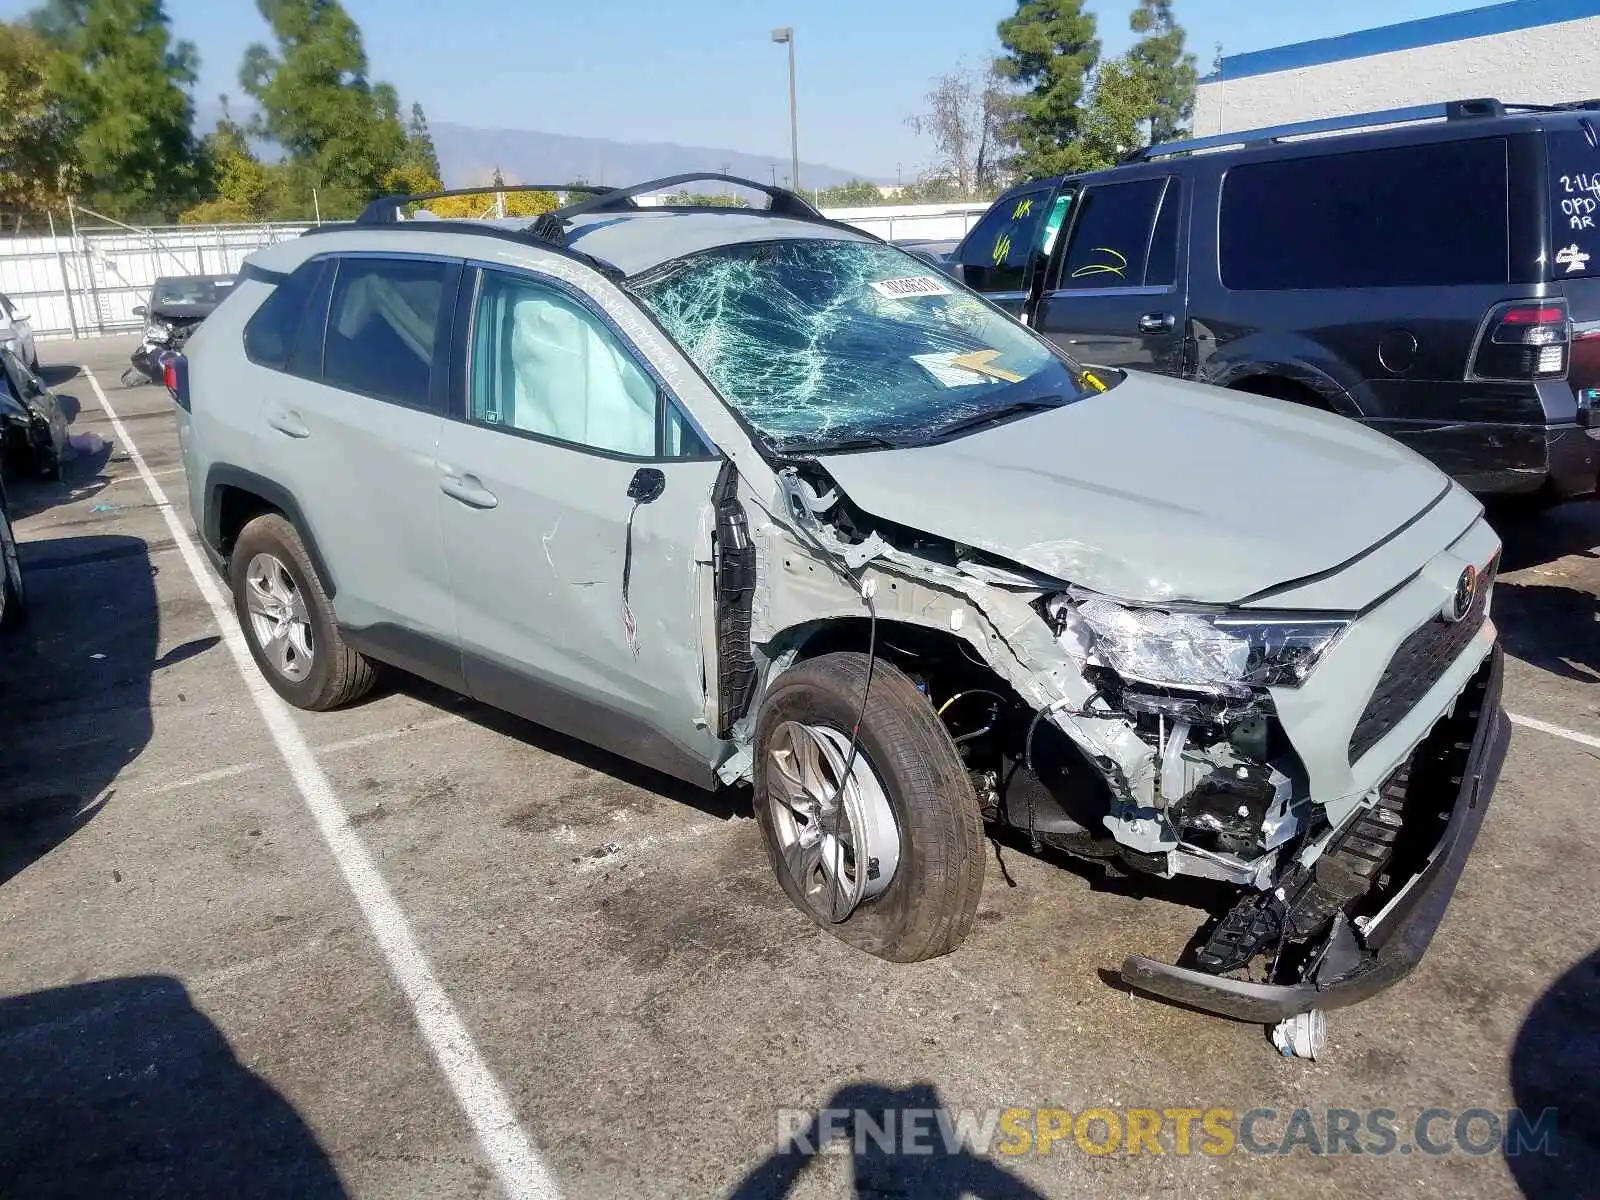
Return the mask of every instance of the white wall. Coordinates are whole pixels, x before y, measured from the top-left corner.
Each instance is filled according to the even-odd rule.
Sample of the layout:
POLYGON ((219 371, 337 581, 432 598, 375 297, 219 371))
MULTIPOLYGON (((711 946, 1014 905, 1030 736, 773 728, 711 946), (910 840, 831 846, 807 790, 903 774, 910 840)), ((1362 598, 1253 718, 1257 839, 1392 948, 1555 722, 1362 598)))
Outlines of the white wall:
POLYGON ((1547 103, 1600 95, 1600 16, 1272 73, 1203 83, 1197 90, 1194 133, 1202 136, 1305 120, 1457 99, 1493 97, 1509 102, 1547 103))

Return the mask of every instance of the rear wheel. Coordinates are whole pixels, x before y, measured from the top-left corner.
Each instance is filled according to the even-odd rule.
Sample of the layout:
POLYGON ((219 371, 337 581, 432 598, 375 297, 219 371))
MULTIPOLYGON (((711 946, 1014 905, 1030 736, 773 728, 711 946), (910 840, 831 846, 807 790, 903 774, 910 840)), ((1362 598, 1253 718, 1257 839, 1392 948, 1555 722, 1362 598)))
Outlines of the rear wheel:
POLYGON ((981 891, 984 862, 981 819, 970 781, 948 733, 911 680, 892 665, 878 662, 873 669, 869 701, 862 712, 868 665, 865 654, 832 653, 802 663, 780 676, 763 703, 756 734, 755 809, 775 874, 791 900, 829 933, 862 950, 893 961, 918 961, 955 950, 971 928, 981 891), (850 731, 861 713, 858 751, 850 765, 850 731))
POLYGON ((351 703, 369 691, 376 679, 373 664, 343 642, 337 628, 332 605, 293 525, 275 512, 256 517, 238 534, 230 558, 230 578, 236 613, 254 659, 276 692, 298 708, 323 712, 351 703))

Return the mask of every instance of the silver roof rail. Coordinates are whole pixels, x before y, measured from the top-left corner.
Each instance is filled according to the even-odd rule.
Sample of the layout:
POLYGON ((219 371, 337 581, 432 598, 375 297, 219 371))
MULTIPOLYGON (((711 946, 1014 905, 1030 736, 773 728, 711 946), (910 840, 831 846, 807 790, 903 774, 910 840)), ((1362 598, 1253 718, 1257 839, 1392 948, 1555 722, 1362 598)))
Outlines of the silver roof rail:
POLYGON ((1405 107, 1280 125, 1162 143, 1134 153, 1125 162, 1138 162, 1222 147, 1248 145, 1295 137, 1433 120, 1455 120, 1505 116, 1505 106, 1495 99, 1475 99, 1405 107))

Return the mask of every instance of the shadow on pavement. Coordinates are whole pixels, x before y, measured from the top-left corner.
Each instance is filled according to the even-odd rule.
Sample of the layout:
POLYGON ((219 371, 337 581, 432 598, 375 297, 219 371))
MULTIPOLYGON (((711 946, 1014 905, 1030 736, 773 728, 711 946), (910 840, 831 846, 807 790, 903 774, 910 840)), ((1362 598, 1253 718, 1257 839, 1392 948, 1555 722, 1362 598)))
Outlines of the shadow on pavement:
POLYGON ((1501 574, 1543 564, 1571 555, 1600 559, 1600 500, 1589 499, 1564 503, 1542 512, 1519 512, 1500 505, 1490 505, 1487 514, 1491 524, 1503 541, 1501 574))
POLYGON ((0 1003, 0 1191, 20 1197, 131 1197, 330 1198, 346 1196, 328 1155, 289 1103, 267 1083, 239 1062, 219 1030, 193 1005, 184 987, 173 978, 155 976, 113 979, 27 994, 0 1003))
POLYGON ((1600 1033, 1600 953, 1597 949, 1554 982, 1528 1011, 1511 1051, 1510 1079, 1513 1102, 1533 1123, 1545 1109, 1556 1109, 1559 1134, 1558 1153, 1507 1153, 1507 1166, 1527 1200, 1558 1200, 1596 1194, 1600 1179, 1600 1033))
POLYGON ((802 1173, 818 1156, 840 1153, 834 1143, 842 1142, 849 1146, 854 1194, 860 1200, 905 1196, 926 1200, 996 1200, 1043 1200, 1043 1196, 1007 1169, 959 1144, 948 1144, 935 1115, 945 1109, 935 1085, 921 1082, 900 1090, 871 1082, 847 1085, 834 1093, 822 1110, 838 1115, 827 1130, 818 1117, 744 1177, 729 1193, 730 1200, 772 1200, 790 1195, 799 1185, 802 1173), (908 1129, 920 1130, 914 1151, 908 1129))
POLYGON ((1560 677, 1591 683, 1600 682, 1600 597, 1582 588, 1501 580, 1494 590, 1494 618, 1509 655, 1560 677))
POLYGON ((495 708, 393 668, 386 668, 385 688, 457 714, 480 727, 573 762, 626 784, 690 806, 723 821, 751 814, 749 788, 720 788, 713 793, 585 742, 495 708))
MULTIPOLYGON (((144 541, 133 537, 101 535, 30 541, 20 547, 29 599, 28 624, 0 641, 0 841, 0 884, 75 834, 115 797, 112 785, 120 771, 142 751, 151 736, 150 683, 152 672, 166 661, 157 659, 159 620, 153 567, 144 541)), ((178 661, 180 647, 168 653, 167 660, 178 661)))

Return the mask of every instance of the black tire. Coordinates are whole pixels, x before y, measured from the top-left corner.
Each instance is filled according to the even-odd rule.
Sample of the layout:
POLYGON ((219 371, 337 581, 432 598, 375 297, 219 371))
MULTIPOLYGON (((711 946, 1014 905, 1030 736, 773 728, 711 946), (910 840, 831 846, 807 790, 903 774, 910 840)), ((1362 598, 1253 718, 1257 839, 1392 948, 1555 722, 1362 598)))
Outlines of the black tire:
POLYGON ((276 692, 295 707, 311 711, 325 711, 351 704, 371 690, 376 678, 375 667, 369 660, 345 644, 337 628, 333 607, 293 524, 279 514, 271 513, 256 517, 239 533, 230 556, 229 576, 236 615, 256 663, 276 692), (271 554, 285 566, 305 604, 312 633, 312 667, 303 679, 289 679, 270 661, 260 644, 247 607, 246 577, 250 562, 260 553, 271 554))
MULTIPOLYGON (((903 672, 880 659, 873 670, 869 700, 861 721, 858 752, 878 774, 894 813, 900 837, 900 859, 893 879, 881 894, 860 904, 844 921, 816 923, 850 945, 884 959, 909 963, 955 951, 971 929, 980 899, 985 861, 981 815, 970 780, 948 733, 921 692, 903 672)), ((762 704, 755 737, 754 807, 774 872, 795 906, 816 919, 783 863, 769 798, 767 749, 775 729, 786 720, 827 727, 847 735, 857 718, 867 680, 867 655, 840 651, 805 661, 780 675, 762 704)))
POLYGON ((27 599, 14 531, 4 493, 0 491, 0 594, 3 598, 3 607, 0 611, 0 631, 9 632, 23 626, 27 615, 27 599))

